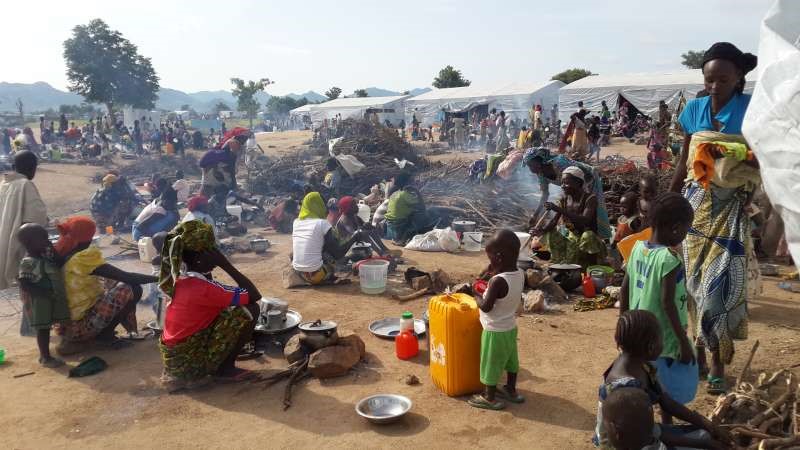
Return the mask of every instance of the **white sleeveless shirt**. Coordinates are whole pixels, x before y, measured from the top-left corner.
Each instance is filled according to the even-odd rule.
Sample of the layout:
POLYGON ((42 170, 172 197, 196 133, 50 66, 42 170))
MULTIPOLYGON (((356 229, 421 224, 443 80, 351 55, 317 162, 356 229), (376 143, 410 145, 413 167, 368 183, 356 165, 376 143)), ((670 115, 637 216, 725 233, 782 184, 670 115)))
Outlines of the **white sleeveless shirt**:
POLYGON ((505 280, 508 286, 508 294, 504 297, 496 300, 493 309, 487 313, 480 309, 480 321, 485 331, 500 332, 513 330, 516 326, 516 314, 517 310, 520 305, 524 286, 524 273, 521 269, 516 271, 501 273, 492 278, 501 278, 505 280))

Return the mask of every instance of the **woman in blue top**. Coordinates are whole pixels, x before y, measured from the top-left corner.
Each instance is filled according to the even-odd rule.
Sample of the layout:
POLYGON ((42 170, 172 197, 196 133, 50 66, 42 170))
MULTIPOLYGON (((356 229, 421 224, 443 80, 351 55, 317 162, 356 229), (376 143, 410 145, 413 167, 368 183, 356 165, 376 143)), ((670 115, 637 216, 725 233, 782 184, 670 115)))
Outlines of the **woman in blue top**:
POLYGON ((684 194, 695 210, 694 220, 683 245, 683 254, 687 275, 687 290, 694 300, 698 341, 698 358, 702 371, 705 367, 705 354, 702 345, 707 346, 712 356, 708 382, 708 393, 717 394, 725 391, 724 366, 731 362, 734 350, 733 339, 745 339, 747 331, 747 305, 748 266, 753 266, 749 221, 745 208, 760 180, 757 163, 741 135, 742 122, 751 96, 744 94, 745 74, 756 68, 757 56, 742 52, 731 43, 716 43, 705 53, 702 68, 707 96, 689 101, 678 119, 685 133, 683 149, 671 186, 672 191, 679 192, 685 187, 684 194))

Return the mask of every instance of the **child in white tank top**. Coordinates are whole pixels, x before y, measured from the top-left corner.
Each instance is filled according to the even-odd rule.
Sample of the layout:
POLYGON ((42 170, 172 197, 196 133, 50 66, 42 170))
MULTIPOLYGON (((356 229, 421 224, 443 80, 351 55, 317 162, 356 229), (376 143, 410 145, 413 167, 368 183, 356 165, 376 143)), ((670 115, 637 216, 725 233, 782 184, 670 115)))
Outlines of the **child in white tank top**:
POLYGON ((499 397, 513 403, 523 403, 525 398, 516 392, 516 380, 519 367, 517 339, 516 312, 521 302, 521 297, 524 286, 524 273, 516 267, 520 245, 520 241, 511 230, 499 230, 487 245, 486 252, 490 262, 490 271, 495 275, 490 279, 486 292, 477 298, 480 311, 480 319, 483 329, 481 341, 480 380, 485 386, 484 393, 472 397, 468 403, 472 406, 485 409, 498 410, 505 408, 505 403, 495 398, 499 397), (507 385, 497 386, 503 371, 507 371, 507 385))

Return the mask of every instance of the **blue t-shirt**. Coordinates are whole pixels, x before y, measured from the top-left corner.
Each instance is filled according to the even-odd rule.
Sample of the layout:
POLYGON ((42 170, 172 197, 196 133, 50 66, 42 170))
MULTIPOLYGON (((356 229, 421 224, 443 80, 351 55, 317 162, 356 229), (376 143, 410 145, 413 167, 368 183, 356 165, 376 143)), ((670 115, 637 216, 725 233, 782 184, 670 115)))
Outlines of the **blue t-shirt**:
MULTIPOLYGON (((681 126, 686 134, 693 134, 700 131, 716 131, 713 125, 711 115, 711 97, 707 96, 690 100, 686 105, 679 118, 681 126)), ((723 125, 720 132, 728 134, 741 134, 741 130, 743 121, 751 96, 744 94, 735 94, 714 118, 723 125)))
MULTIPOLYGON (((681 127, 686 134, 693 134, 699 131, 716 131, 711 120, 711 97, 701 97, 689 101, 678 119, 681 123, 681 127)), ((722 126, 721 133, 732 134, 742 134, 742 124, 747 107, 750 103, 750 96, 746 94, 735 94, 730 100, 717 114, 715 118, 722 126)))

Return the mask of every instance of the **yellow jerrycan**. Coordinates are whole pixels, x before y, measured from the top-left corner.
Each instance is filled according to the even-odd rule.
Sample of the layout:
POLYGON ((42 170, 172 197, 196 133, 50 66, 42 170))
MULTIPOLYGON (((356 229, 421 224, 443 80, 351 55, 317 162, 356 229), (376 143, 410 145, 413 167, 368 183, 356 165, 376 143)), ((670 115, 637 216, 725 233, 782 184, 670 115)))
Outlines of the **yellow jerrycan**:
POLYGON ((429 318, 430 372, 434 384, 448 396, 459 396, 479 392, 483 387, 480 381, 480 351, 482 327, 479 320, 479 312, 477 304, 473 297, 465 294, 458 293, 437 296, 430 299, 428 309, 429 318))

